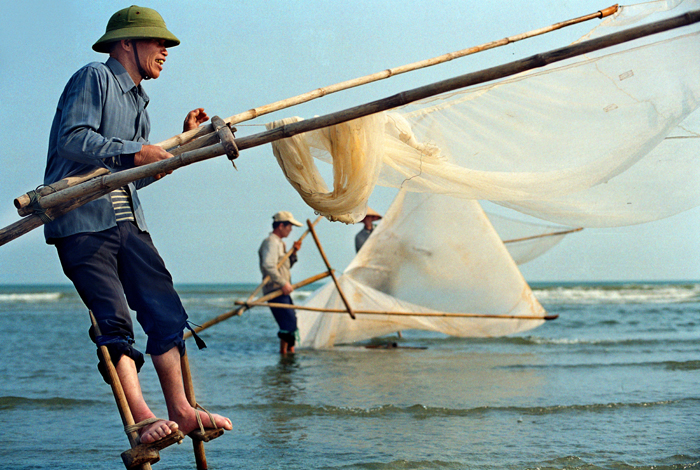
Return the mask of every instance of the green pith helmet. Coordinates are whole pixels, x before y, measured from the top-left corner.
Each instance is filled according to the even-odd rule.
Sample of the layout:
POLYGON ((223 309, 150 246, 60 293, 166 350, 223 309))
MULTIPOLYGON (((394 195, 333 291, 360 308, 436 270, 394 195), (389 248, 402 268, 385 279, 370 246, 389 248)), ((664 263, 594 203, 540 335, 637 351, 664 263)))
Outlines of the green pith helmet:
POLYGON ((107 25, 105 34, 92 46, 92 49, 97 52, 109 53, 111 47, 110 43, 124 39, 162 39, 166 40, 165 47, 172 47, 180 44, 180 40, 166 28, 165 22, 160 15, 153 9, 133 5, 115 13, 110 19, 107 25))

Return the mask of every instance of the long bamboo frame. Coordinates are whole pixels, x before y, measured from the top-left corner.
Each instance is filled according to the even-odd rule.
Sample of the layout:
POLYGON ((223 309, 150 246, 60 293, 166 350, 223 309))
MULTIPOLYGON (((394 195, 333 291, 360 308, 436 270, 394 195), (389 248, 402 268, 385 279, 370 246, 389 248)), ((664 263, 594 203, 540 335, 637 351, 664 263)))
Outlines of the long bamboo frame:
POLYGON ((353 320, 356 319, 350 304, 341 287, 337 278, 327 258, 319 239, 311 222, 307 218, 307 224, 321 256, 325 264, 338 292, 340 297, 346 308, 346 311, 350 316, 353 320))
MULTIPOLYGON (((242 314, 241 309, 233 309, 210 320, 195 328, 194 329, 195 333, 198 333, 233 316, 242 314)), ((294 284, 291 286, 295 289, 302 287, 330 276, 328 272, 323 272, 321 273, 294 284)), ((283 294, 280 288, 261 297, 256 301, 265 302, 283 294)), ((191 331, 188 331, 182 336, 186 339, 193 335, 191 331)))
MULTIPOLYGON (((445 54, 432 58, 384 70, 383 71, 320 88, 300 95, 275 102, 228 117, 223 121, 232 125, 259 117, 263 115, 313 100, 337 92, 367 84, 401 74, 444 63, 456 59, 537 36, 569 26, 598 18, 602 19, 613 14, 618 11, 618 3, 609 7, 593 13, 526 32, 457 51, 445 54)), ((213 126, 209 124, 173 137, 157 144, 165 149, 169 149, 186 143, 203 135, 213 132, 213 126)))
MULTIPOLYGON (((300 95, 275 102, 234 115, 224 120, 228 124, 233 125, 242 122, 337 92, 367 84, 401 74, 439 64, 494 48, 499 47, 560 29, 569 26, 597 18, 601 19, 617 12, 618 4, 609 7, 593 13, 534 30, 458 51, 405 65, 387 69, 383 71, 320 88, 300 95)), ((166 149, 180 147, 197 138, 215 132, 213 124, 208 124, 183 133, 156 144, 166 149)), ((80 182, 98 175, 92 172, 88 174, 67 178, 65 183, 42 188, 40 195, 44 196, 52 192, 72 186, 80 182)), ((29 196, 25 194, 15 199, 14 203, 20 216, 30 215, 30 211, 25 209, 31 202, 29 196)), ((206 140, 200 140, 191 149, 200 148, 205 144, 206 140)), ((108 173, 108 170, 102 168, 98 170, 101 174, 108 173)), ((213 139, 208 145, 218 143, 213 139)), ((177 149, 181 154, 185 149, 177 149)))
POLYGON ((504 244, 525 241, 552 236, 564 235, 581 231, 584 227, 579 227, 573 229, 553 232, 523 237, 514 239, 504 240, 503 242, 504 244))
MULTIPOLYGON (((337 112, 285 125, 257 134, 235 139, 236 148, 243 150, 313 130, 327 127, 391 109, 429 97, 486 82, 503 78, 643 37, 700 22, 700 10, 695 10, 675 17, 574 44, 498 66, 445 80, 410 90, 385 98, 337 112)), ((93 179, 42 198, 39 202, 40 207, 46 209, 46 215, 54 218, 131 182, 162 173, 167 173, 187 165, 226 154, 223 144, 219 143, 210 146, 186 152, 172 158, 93 179)), ((37 214, 32 214, 0 230, 0 246, 42 225, 45 219, 37 214)))
MULTIPOLYGON (((412 312, 390 311, 368 310, 353 310, 354 314, 365 315, 411 316, 467 318, 483 318, 506 319, 539 320, 555 320, 560 315, 532 316, 498 315, 488 314, 463 313, 441 312, 412 312)), ((236 301, 236 305, 244 305, 248 307, 257 307, 290 308, 300 310, 321 312, 326 313, 343 314, 348 312, 343 309, 335 309, 297 305, 280 304, 271 302, 264 302, 254 301, 248 302, 240 301, 236 301)))

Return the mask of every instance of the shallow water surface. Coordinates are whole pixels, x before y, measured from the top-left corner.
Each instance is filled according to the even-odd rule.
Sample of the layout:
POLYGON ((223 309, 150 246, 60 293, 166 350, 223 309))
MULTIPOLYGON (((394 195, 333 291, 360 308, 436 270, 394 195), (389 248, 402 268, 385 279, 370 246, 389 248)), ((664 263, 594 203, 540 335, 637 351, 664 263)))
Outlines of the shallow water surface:
MULTIPOLYGON (((536 329, 513 337, 486 339, 451 338, 429 332, 409 331, 398 337, 379 338, 370 343, 381 346, 393 341, 406 348, 365 348, 370 342, 322 351, 301 351, 284 359, 277 354, 276 324, 264 308, 227 320, 201 334, 209 346, 200 352, 190 344, 190 358, 198 400, 208 409, 231 417, 235 429, 205 446, 210 469, 598 469, 676 469, 700 467, 700 283, 666 284, 534 285, 534 292, 548 311, 561 317, 536 329)), ((27 288, 0 286, 0 469, 88 469, 123 468, 119 454, 129 447, 110 391, 97 372, 95 349, 87 336, 88 314, 70 287, 42 286, 27 288)), ((199 324, 233 307, 233 301, 246 296, 249 286, 178 286, 192 321, 199 324)), ((195 469, 189 440, 164 450, 154 468, 195 469)), ((141 375, 144 392, 157 415, 166 415, 155 373, 149 362, 141 375)), ((137 344, 143 346, 146 338, 137 335, 137 344)))

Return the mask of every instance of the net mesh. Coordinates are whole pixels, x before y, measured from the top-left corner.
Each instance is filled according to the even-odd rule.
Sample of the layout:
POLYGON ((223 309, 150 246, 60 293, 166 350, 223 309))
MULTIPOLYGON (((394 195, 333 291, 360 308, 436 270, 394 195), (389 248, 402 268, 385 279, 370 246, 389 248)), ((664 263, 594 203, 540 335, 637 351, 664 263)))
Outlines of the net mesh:
MULTIPOLYGON (((549 221, 572 226, 602 227, 635 224, 663 218, 696 206, 700 200, 698 136, 700 119, 695 112, 700 96, 699 26, 695 24, 628 43, 489 84, 431 98, 397 109, 317 131, 308 132, 273 144, 274 151, 289 181, 316 212, 347 223, 359 221, 365 213, 367 200, 375 183, 411 191, 449 194, 470 199, 488 200, 549 221), (333 190, 329 192, 314 162, 314 157, 333 164, 333 190)), ((652 2, 621 8, 582 39, 608 34, 700 8, 698 0, 652 2)))
MULTIPOLYGON (((339 280, 353 309, 390 312, 435 312, 480 314, 483 318, 440 317, 370 314, 353 321, 347 314, 299 312, 301 346, 320 348, 408 329, 427 329, 457 336, 498 336, 520 332, 543 324, 545 312, 516 267, 555 245, 563 235, 503 243, 516 224, 493 217, 498 233, 477 200, 489 201, 550 222, 576 227, 602 227, 635 224, 663 218, 698 205, 700 201, 700 113, 696 112, 700 96, 700 27, 696 24, 634 41, 492 83, 439 96, 326 129, 304 133, 273 144, 275 155, 289 180, 311 208, 333 220, 351 223, 362 219, 374 184, 402 188, 388 213, 339 280), (333 186, 329 192, 316 166, 315 159, 333 164, 333 186)), ((622 8, 581 39, 589 39, 700 9, 700 0, 650 2, 622 8)), ((307 306, 341 309, 345 308, 335 286, 329 283, 308 299, 307 306)), ((557 231, 545 225, 529 229, 532 234, 557 231)), ((268 124, 271 128, 300 118, 268 124)))
MULTIPOLYGON (((543 324, 545 311, 536 299, 482 208, 477 201, 437 194, 400 191, 379 225, 338 280, 345 295, 354 310, 418 314, 423 312, 464 313, 494 316, 490 318, 437 317, 371 314, 358 314, 354 321, 347 314, 301 311, 297 314, 302 347, 323 348, 409 329, 431 330, 454 336, 488 337, 505 335, 527 330, 543 324), (496 316, 530 317, 521 319, 500 318, 496 316)), ((317 291, 305 302, 306 306, 330 309, 345 309, 344 304, 334 284, 330 283, 317 291)))

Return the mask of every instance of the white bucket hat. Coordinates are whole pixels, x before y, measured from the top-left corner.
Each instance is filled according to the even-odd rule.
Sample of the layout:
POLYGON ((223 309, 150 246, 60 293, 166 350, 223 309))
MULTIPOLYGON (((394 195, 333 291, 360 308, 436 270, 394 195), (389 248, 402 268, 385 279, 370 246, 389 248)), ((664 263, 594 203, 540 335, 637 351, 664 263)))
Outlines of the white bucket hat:
POLYGON ((273 215, 273 222, 288 222, 296 226, 301 227, 303 223, 301 223, 294 218, 291 212, 285 211, 280 211, 273 215))

